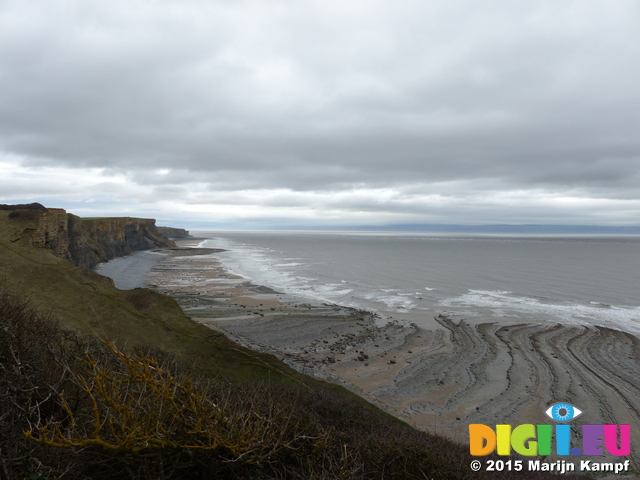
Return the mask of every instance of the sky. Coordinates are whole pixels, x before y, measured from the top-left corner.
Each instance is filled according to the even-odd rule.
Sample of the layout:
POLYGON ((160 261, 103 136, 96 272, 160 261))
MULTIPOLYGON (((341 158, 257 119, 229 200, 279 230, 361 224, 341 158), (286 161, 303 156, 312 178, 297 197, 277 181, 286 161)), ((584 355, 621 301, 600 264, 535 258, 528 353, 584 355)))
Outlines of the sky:
POLYGON ((429 0, 126 0, 0 0, 0 203, 38 202, 83 216, 121 215, 157 218, 159 223, 195 227, 266 228, 270 227, 423 224, 461 224, 640 225, 640 3, 635 0, 523 1, 429 0))

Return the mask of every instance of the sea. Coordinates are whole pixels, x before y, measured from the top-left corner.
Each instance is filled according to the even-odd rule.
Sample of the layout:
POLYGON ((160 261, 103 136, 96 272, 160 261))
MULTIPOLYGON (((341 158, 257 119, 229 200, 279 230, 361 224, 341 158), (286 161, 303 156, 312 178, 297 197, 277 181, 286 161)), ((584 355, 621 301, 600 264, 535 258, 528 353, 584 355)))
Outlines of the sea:
POLYGON ((640 337, 640 235, 500 235, 367 232, 217 231, 191 231, 192 235, 205 238, 199 246, 226 249, 217 255, 228 270, 282 293, 287 300, 317 304, 337 304, 376 312, 380 322, 395 321, 431 328, 438 314, 471 322, 537 322, 604 326, 625 331, 640 337))

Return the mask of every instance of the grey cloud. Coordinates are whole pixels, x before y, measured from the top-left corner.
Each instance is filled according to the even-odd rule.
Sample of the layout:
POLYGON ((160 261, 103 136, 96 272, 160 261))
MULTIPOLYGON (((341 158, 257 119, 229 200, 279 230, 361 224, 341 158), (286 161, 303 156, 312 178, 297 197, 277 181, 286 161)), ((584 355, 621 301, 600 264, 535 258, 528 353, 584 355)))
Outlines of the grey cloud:
MULTIPOLYGON (((55 2, 33 5, 11 0, 0 5, 0 90, 11 93, 0 98, 0 150, 22 157, 23 166, 103 167, 123 174, 137 185, 151 188, 144 201, 168 194, 196 203, 208 198, 208 192, 276 189, 298 192, 335 193, 343 208, 418 213, 429 210, 407 192, 420 188, 467 200, 456 207, 473 211, 472 198, 458 187, 496 196, 496 192, 533 189, 604 199, 639 199, 640 119, 640 19, 636 2, 560 4, 551 1, 532 4, 487 2, 482 6, 463 0, 436 4, 414 1, 395 3, 380 0, 370 4, 327 2, 194 2, 55 2), (358 186, 367 189, 392 188, 404 196, 395 202, 348 196, 358 186), (203 191, 187 193, 196 183, 203 191)), ((282 197, 271 205, 284 205, 295 197, 282 197)))

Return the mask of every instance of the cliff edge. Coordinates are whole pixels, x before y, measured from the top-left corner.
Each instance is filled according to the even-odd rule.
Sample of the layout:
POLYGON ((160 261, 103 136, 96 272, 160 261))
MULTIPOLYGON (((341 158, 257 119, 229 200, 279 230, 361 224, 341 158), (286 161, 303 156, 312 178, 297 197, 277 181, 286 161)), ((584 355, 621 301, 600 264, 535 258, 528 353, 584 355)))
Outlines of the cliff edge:
POLYGON ((48 248, 58 257, 68 259, 76 266, 90 269, 99 263, 113 258, 130 254, 136 251, 158 248, 175 247, 175 243, 161 235, 155 224, 155 219, 147 219, 127 217, 97 218, 82 218, 58 208, 48 208, 36 203, 25 205, 0 205, 0 210, 10 210, 9 217, 13 222, 17 231, 13 241, 20 241, 39 248, 48 248))
POLYGON ((193 238, 187 230, 180 228, 160 226, 156 227, 160 234, 169 239, 178 239, 193 238))

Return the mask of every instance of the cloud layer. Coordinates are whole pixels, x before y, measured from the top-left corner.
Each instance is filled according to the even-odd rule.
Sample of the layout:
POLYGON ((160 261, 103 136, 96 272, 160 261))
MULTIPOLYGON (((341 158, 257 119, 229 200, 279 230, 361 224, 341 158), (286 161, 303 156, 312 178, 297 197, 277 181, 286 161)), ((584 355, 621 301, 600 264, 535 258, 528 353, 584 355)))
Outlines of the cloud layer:
POLYGON ((196 222, 220 221, 333 224, 442 223, 541 223, 638 224, 640 201, 640 9, 635 1, 513 2, 455 0, 448 2, 332 1, 96 1, 62 0, 51 2, 3 1, 0 9, 0 201, 39 201, 89 214, 135 213, 196 222))

